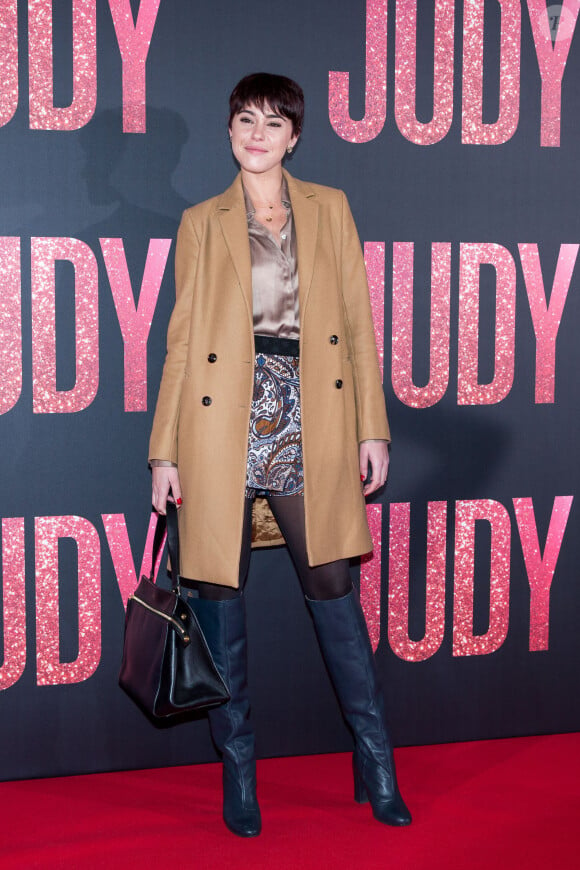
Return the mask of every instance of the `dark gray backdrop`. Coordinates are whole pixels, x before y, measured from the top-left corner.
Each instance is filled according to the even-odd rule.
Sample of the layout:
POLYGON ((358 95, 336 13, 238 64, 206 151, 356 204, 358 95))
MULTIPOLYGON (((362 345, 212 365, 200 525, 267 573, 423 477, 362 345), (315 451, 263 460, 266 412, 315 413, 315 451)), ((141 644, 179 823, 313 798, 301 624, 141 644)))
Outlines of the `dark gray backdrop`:
MULTIPOLYGON (((147 133, 122 134, 121 61, 108 2, 97 0, 98 96, 95 116, 78 132, 29 129, 27 3, 18 3, 20 100, 15 117, 0 129, 0 235, 22 238, 23 390, 17 405, 1 417, 1 517, 25 517, 27 621, 27 665, 21 677, 1 694, 0 777, 15 778, 214 760, 205 720, 155 729, 116 687, 124 614, 101 514, 124 514, 138 571, 149 518, 150 484, 146 463, 148 434, 163 361, 165 332, 173 298, 171 250, 148 342, 148 411, 123 411, 123 344, 98 238, 122 237, 134 289, 140 286, 149 238, 174 238, 182 208, 225 189, 236 172, 226 137, 227 97, 235 81, 252 70, 277 71, 298 79, 308 99, 305 132, 288 168, 296 176, 345 189, 363 241, 385 241, 385 389, 393 432, 392 472, 384 495, 382 625, 377 661, 388 693, 396 745, 574 730, 580 726, 578 631, 579 609, 577 507, 573 504, 552 584, 549 649, 529 652, 529 588, 512 506, 514 497, 533 497, 542 548, 555 496, 575 495, 578 481, 577 332, 580 305, 575 271, 558 335, 555 403, 534 403, 535 340, 516 244, 538 243, 546 288, 550 289, 560 244, 579 242, 578 181, 580 50, 574 35, 563 82, 560 147, 540 147, 540 78, 526 3, 522 3, 520 117, 515 135, 503 145, 475 146, 461 144, 463 4, 455 3, 454 117, 450 132, 435 146, 412 145, 398 130, 393 116, 395 3, 388 3, 387 120, 381 135, 363 145, 339 139, 328 121, 328 71, 351 72, 351 115, 357 119, 364 111, 365 0, 316 0, 191 3, 161 0, 147 62, 147 133), (70 236, 88 243, 99 264, 100 389, 89 407, 75 414, 32 414, 30 237, 70 236), (102 653, 96 673, 78 684, 37 686, 35 654, 37 633, 47 629, 35 623, 34 517, 70 515, 88 518, 101 539, 102 653), (458 242, 491 242, 506 246, 517 265, 516 371, 513 389, 501 403, 487 406, 457 406, 458 242), (512 522, 509 627, 506 642, 492 655, 452 656, 454 503, 457 499, 496 499, 508 509, 512 522), (392 246, 397 241, 415 242, 415 383, 427 382, 431 242, 452 242, 450 383, 444 398, 430 409, 409 408, 394 397, 390 381, 392 246), (410 634, 420 640, 424 630, 426 503, 448 501, 446 633, 439 652, 424 662, 403 661, 391 651, 387 638, 387 534, 390 502, 412 502, 410 634)), ((289 559, 284 549, 254 554, 248 596, 253 714, 261 756, 344 750, 350 743, 325 673, 289 559)), ((69 389, 75 378, 72 268, 57 265, 57 364, 59 389, 69 389)), ((78 651, 76 548, 66 539, 60 546, 61 661, 73 661, 78 651)), ((419 3, 417 114, 428 121, 432 113, 433 2, 419 3)), ((72 100, 70 2, 58 3, 54 23, 55 103, 65 106, 72 100)), ((484 120, 497 118, 499 3, 486 1, 484 120)), ((486 632, 489 608, 489 534, 484 526, 476 535, 475 631, 486 632)), ((482 269, 481 380, 493 377, 493 274, 482 269)), ((3 573, 4 627, 14 618, 3 573)))

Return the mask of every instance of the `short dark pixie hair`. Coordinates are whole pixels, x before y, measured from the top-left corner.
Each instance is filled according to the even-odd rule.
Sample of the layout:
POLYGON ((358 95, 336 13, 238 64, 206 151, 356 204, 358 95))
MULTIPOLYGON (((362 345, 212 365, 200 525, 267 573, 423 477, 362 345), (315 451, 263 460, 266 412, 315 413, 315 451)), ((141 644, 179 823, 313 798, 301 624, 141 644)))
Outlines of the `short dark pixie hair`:
POLYGON ((267 73, 254 73, 245 77, 238 82, 231 94, 229 102, 230 107, 229 126, 231 126, 234 116, 240 113, 247 106, 254 105, 262 111, 265 104, 273 110, 291 121, 294 135, 299 135, 302 131, 304 112, 304 95, 300 86, 293 80, 284 76, 267 73))

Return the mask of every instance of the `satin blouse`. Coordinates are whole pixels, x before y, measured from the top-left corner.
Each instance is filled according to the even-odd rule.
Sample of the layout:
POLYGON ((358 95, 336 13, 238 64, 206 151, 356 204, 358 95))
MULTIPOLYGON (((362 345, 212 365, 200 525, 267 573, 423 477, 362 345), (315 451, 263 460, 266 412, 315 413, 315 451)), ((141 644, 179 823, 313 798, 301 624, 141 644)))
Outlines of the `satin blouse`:
POLYGON ((244 190, 252 266, 253 322, 255 334, 281 338, 299 339, 299 313, 298 290, 297 248, 291 205, 286 181, 284 177, 282 191, 282 203, 287 211, 287 219, 281 231, 279 245, 271 233, 255 218, 255 210, 248 193, 244 190))

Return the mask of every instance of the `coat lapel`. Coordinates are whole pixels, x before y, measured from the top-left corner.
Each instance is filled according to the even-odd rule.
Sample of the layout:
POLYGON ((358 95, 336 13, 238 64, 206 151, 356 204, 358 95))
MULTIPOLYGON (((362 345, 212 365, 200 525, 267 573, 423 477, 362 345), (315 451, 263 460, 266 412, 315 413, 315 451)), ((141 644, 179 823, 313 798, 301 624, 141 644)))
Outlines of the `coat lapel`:
POLYGON ((312 280, 317 242, 318 228, 318 214, 319 208, 315 192, 310 185, 293 178, 290 174, 284 171, 288 184, 289 193, 291 201, 297 241, 299 284, 299 301, 301 317, 305 310, 312 280))
POLYGON ((246 213, 240 173, 231 185, 218 199, 217 208, 220 222, 225 241, 243 293, 251 324, 253 321, 252 286, 251 260, 246 213))

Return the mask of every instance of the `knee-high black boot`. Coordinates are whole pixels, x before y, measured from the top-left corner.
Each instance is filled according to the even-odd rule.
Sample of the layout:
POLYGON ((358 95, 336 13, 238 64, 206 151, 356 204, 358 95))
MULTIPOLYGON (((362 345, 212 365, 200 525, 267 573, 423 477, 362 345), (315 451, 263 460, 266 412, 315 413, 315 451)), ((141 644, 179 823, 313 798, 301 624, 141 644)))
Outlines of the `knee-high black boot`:
POLYGON ((256 767, 254 734, 249 722, 250 707, 247 684, 247 652, 245 606, 244 598, 240 596, 229 600, 219 601, 200 599, 190 599, 195 611, 218 669, 229 689, 231 701, 208 712, 212 737, 223 758, 223 817, 226 825, 234 834, 244 837, 257 836, 261 830, 261 817, 256 792, 256 767))
POLYGON ((376 819, 386 824, 398 826, 411 824, 411 816, 399 792, 396 779, 392 746, 385 723, 384 702, 366 624, 357 593, 353 590, 342 598, 327 600, 306 599, 312 617, 323 656, 341 706, 343 714, 354 735, 355 741, 353 764, 355 783, 355 801, 362 803, 369 799, 376 819))

